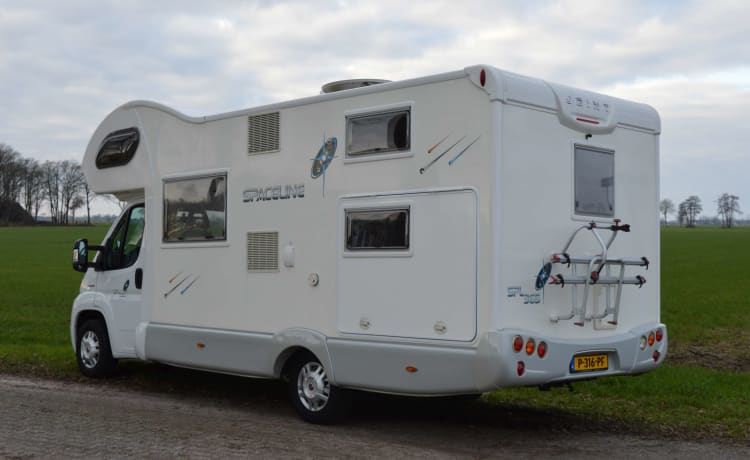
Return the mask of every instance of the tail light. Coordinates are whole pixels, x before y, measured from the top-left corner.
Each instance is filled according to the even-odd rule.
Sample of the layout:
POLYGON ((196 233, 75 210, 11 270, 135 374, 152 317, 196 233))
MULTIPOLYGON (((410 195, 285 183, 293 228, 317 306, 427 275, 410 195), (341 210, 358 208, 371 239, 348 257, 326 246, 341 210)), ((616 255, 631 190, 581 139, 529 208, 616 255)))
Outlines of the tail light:
POLYGON ((525 365, 523 361, 518 361, 517 366, 517 372, 518 376, 522 376, 524 373, 525 369, 525 365))
POLYGON ((660 354, 658 350, 655 350, 653 354, 653 358, 654 362, 657 362, 659 360, 660 356, 660 354))
POLYGON ((540 342, 538 346, 537 347, 537 354, 539 358, 543 358, 546 356, 547 350, 547 346, 546 342, 540 342))
POLYGON ((648 336, 648 345, 651 346, 654 344, 655 340, 655 335, 653 331, 651 331, 648 336))
POLYGON ((535 343, 534 339, 530 338, 526 341, 526 343, 525 350, 527 355, 532 355, 534 352, 536 344, 535 343))
POLYGON ((661 342, 663 338, 663 329, 659 328, 656 331, 656 340, 657 342, 661 342))
POLYGON ((513 350, 516 352, 520 352, 523 348, 523 338, 520 336, 515 336, 513 340, 513 350))

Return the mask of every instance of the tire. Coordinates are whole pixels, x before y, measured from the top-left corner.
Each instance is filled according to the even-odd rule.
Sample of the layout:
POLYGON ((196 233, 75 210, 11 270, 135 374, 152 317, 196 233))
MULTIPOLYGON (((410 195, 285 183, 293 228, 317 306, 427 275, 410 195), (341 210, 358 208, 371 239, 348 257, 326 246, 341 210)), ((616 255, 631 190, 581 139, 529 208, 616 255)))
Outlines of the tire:
POLYGON ((350 411, 352 397, 350 391, 330 384, 328 378, 327 371, 313 354, 305 352, 295 355, 288 364, 286 376, 288 380, 288 396, 292 405, 300 417, 307 422, 315 424, 333 424, 343 421, 350 411))
POLYGON ((102 378, 110 375, 113 371, 117 364, 117 360, 112 356, 111 348, 105 322, 99 319, 90 319, 83 322, 79 327, 77 333, 77 349, 76 351, 77 363, 82 374, 91 378, 102 378))

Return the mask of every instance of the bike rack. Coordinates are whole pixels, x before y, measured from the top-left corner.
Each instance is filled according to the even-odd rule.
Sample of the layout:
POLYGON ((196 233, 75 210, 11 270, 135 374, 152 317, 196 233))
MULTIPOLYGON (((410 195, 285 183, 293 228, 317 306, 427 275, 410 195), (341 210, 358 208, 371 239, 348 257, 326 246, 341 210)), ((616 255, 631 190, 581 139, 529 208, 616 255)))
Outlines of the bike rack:
POLYGON ((586 320, 602 319, 612 314, 612 319, 607 323, 616 326, 618 322, 622 290, 623 285, 634 285, 640 288, 646 283, 646 279, 640 275, 625 277, 626 266, 640 266, 648 269, 649 261, 646 257, 634 258, 608 258, 607 253, 616 237, 618 232, 630 232, 630 224, 620 225, 620 219, 614 219, 613 224, 606 227, 599 227, 595 222, 591 222, 576 229, 568 240, 563 250, 552 255, 549 262, 545 263, 537 276, 536 289, 542 289, 548 281, 550 285, 558 285, 563 289, 566 285, 574 286, 572 290, 572 307, 570 312, 562 317, 553 314, 550 318, 553 322, 572 319, 577 316, 576 326, 583 326, 586 320), (583 230, 590 230, 601 248, 601 253, 590 257, 580 257, 570 256, 567 251, 576 237, 583 230), (587 305, 590 289, 593 285, 603 285, 606 290, 606 307, 602 313, 596 314, 592 313, 587 315, 587 305), (565 265, 571 269, 571 274, 564 276, 562 274, 550 275, 552 264, 565 265), (597 230, 606 230, 612 232, 609 240, 605 243, 597 230), (584 287, 580 304, 578 302, 578 290, 580 286, 584 287), (612 267, 619 267, 619 272, 616 277, 612 275, 612 267), (611 302, 611 292, 615 288, 615 301, 611 302), (580 274, 580 269, 583 265, 587 268, 585 274, 580 274))

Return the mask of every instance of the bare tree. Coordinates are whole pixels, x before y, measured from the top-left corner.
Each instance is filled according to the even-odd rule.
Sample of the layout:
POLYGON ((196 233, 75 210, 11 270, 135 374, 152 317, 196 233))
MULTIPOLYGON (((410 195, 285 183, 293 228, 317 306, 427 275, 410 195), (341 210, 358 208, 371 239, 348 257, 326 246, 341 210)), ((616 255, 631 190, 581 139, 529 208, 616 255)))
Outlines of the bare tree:
POLYGON ((21 156, 16 150, 9 146, 4 144, 0 144, 0 204, 4 209, 5 212, 0 213, 5 215, 5 224, 10 223, 11 212, 20 195, 22 162, 21 156))
POLYGON ((734 225, 735 217, 734 219, 735 214, 742 214, 739 205, 739 197, 735 195, 731 195, 727 193, 723 193, 717 200, 717 210, 721 219, 722 227, 726 228, 730 228, 734 225))
POLYGON ((694 195, 689 197, 679 205, 679 211, 680 223, 686 222, 685 223, 687 227, 695 227, 696 220, 698 216, 702 211, 702 206, 700 198, 694 195))
POLYGON ((660 201, 660 211, 664 216, 664 222, 666 226, 668 223, 668 214, 675 214, 675 206, 671 199, 665 198, 660 201))
POLYGON ((59 213, 59 201, 60 179, 59 165, 58 162, 46 161, 41 165, 44 196, 48 203, 50 211, 50 215, 53 223, 58 223, 59 213))
POLYGON ((85 181, 80 164, 74 161, 69 160, 59 161, 60 181, 60 201, 61 205, 59 222, 64 223, 68 223, 71 210, 76 198, 80 197, 78 208, 85 203, 82 196, 82 185, 85 181))

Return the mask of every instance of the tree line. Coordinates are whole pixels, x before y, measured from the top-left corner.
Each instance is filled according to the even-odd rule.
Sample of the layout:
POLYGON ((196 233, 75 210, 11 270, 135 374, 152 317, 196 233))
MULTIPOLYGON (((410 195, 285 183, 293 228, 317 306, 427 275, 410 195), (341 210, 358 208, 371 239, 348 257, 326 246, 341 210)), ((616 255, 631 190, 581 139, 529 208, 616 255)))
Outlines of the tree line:
POLYGON ((11 221, 12 209, 18 203, 37 222, 40 210, 45 205, 49 208, 52 223, 67 224, 75 221, 75 211, 85 206, 87 218, 87 223, 91 224, 90 205, 94 195, 90 190, 83 174, 80 163, 70 160, 40 162, 31 158, 25 158, 11 146, 0 143, 0 215, 3 219, 0 224, 8 225, 11 221))
MULTIPOLYGON (((667 198, 660 200, 660 212, 664 217, 664 222, 666 226, 668 222, 668 216, 676 213, 678 224, 688 227, 695 227, 699 216, 703 210, 703 206, 699 197, 695 195, 691 195, 676 207, 673 201, 667 198)), ((716 199, 718 220, 723 228, 730 228, 736 225, 736 217, 742 213, 739 203, 739 196, 727 193, 723 193, 716 199)))

